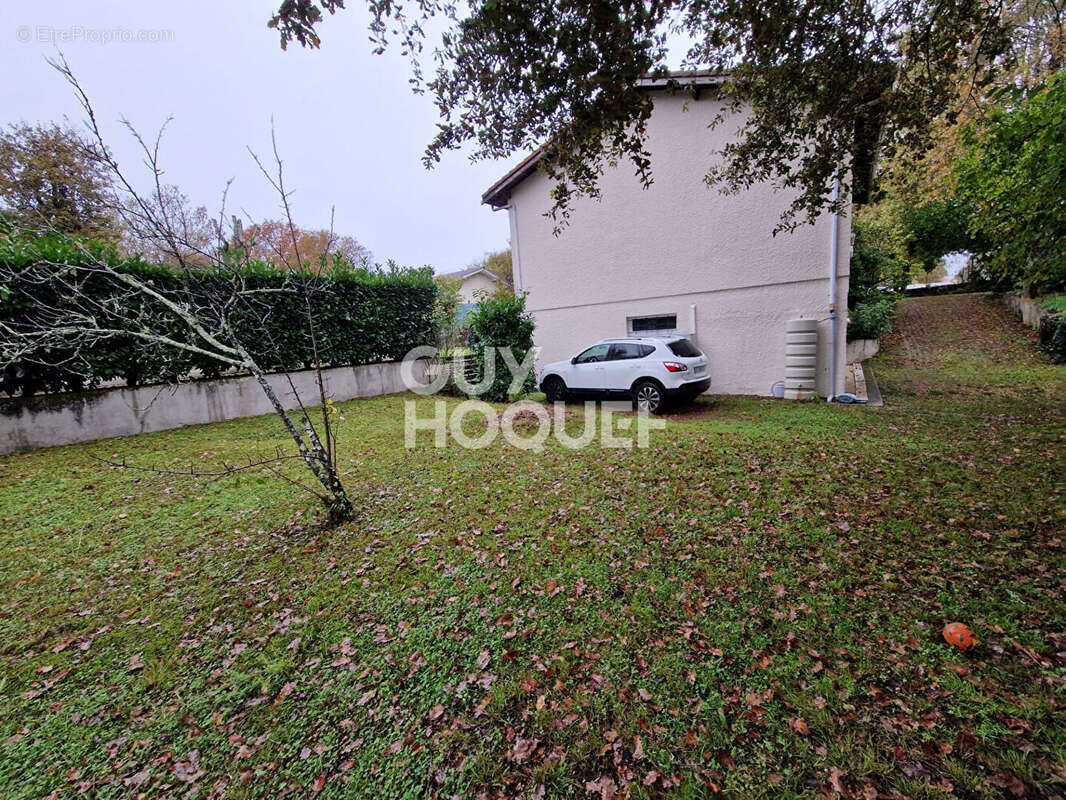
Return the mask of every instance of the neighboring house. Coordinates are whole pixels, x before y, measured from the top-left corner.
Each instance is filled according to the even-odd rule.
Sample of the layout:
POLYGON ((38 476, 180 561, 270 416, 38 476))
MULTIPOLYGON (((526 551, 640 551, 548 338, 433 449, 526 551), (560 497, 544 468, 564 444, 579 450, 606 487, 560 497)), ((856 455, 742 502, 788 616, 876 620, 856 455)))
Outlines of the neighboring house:
POLYGON ((572 203, 570 223, 557 237, 547 213, 551 207, 551 181, 537 166, 539 150, 485 191, 483 202, 509 211, 515 291, 528 293, 527 306, 536 319, 535 339, 542 363, 568 358, 599 338, 677 333, 689 335, 709 357, 713 393, 770 395, 786 374, 786 322, 797 318, 818 320, 817 390, 823 397, 844 391, 845 334, 850 250, 849 216, 825 214, 814 224, 772 235, 790 195, 763 184, 735 195, 725 195, 704 181, 704 174, 739 127, 740 119, 727 117, 723 124, 710 128, 722 105, 713 99, 699 99, 698 88, 723 79, 711 73, 679 73, 673 78, 693 86, 697 95, 666 91, 665 81, 647 78, 641 83, 656 95, 647 133, 654 183, 645 191, 627 162, 606 170, 600 181, 601 199, 580 198, 572 203))
POLYGON ((485 268, 476 266, 463 270, 444 274, 440 277, 460 280, 460 303, 465 304, 474 304, 479 299, 476 293, 481 292, 492 294, 505 283, 501 278, 485 268))

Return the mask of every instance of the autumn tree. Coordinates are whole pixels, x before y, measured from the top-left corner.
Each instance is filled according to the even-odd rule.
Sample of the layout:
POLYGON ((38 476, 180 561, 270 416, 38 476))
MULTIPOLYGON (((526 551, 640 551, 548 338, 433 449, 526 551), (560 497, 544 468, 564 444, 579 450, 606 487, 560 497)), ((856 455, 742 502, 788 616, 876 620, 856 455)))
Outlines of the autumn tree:
POLYGON ((358 265, 373 258, 371 252, 354 237, 349 235, 338 235, 329 229, 308 229, 297 227, 292 232, 286 222, 281 220, 266 220, 243 228, 244 246, 251 257, 271 262, 286 269, 297 270, 307 267, 317 272, 332 265, 335 259, 342 259, 351 264, 358 265))
MULTIPOLYGON (((964 74, 977 87, 988 81, 1009 45, 999 3, 988 0, 878 2, 846 0, 619 2, 600 0, 578 4, 539 0, 497 0, 465 6, 450 0, 420 0, 412 6, 371 0, 371 38, 382 48, 396 35, 412 60, 415 86, 432 94, 441 115, 440 130, 428 146, 423 160, 430 166, 447 150, 470 147, 473 159, 496 159, 544 145, 542 166, 553 180, 554 216, 565 221, 574 195, 598 195, 598 181, 607 165, 627 159, 645 186, 654 178, 645 136, 653 100, 637 83, 641 75, 667 76, 668 38, 672 33, 692 40, 685 66, 727 72, 719 94, 735 111, 749 105, 738 139, 726 147, 719 162, 693 165, 724 190, 735 191, 765 180, 794 191, 784 224, 791 225, 846 204, 847 194, 834 201, 835 180, 853 189, 856 199, 865 200, 879 143, 906 144, 924 139, 930 125, 958 101, 957 87, 964 74), (428 16, 441 16, 450 26, 434 51, 436 67, 432 75, 423 76, 421 56, 428 16)), ((318 22, 344 6, 342 0, 284 0, 270 22, 283 42, 319 47, 318 22)))
POLYGON ((477 261, 471 264, 471 268, 478 267, 486 270, 499 278, 509 288, 513 289, 513 271, 511 250, 509 249, 490 252, 477 261))
POLYGON ((220 251, 227 243, 221 221, 213 217, 204 206, 193 206, 188 197, 175 186, 162 185, 135 200, 127 196, 118 216, 122 250, 131 255, 140 255, 150 263, 172 266, 208 266, 216 260, 220 251), (166 229, 161 231, 156 220, 166 220, 166 229), (178 235, 170 236, 171 229, 178 235))
POLYGON ((1011 44, 1008 77, 1016 85, 1034 87, 1043 83, 1046 79, 1066 66, 1066 0, 1011 0, 1007 5, 1005 16, 1011 30, 1011 44))
MULTIPOLYGON (((1010 252, 1002 238, 1012 230, 1025 239, 1034 228, 1045 234, 1044 225, 1055 204, 1029 203, 1030 218, 1019 217, 1024 205, 1005 204, 997 194, 1010 182, 1015 192, 1040 193, 1052 173, 1032 171, 1028 188, 1018 181, 1018 174, 1006 176, 1007 163, 1026 158, 1032 167, 1042 156, 1053 160, 1056 149, 1034 149, 1015 140, 996 164, 999 176, 975 182, 991 193, 983 198, 974 191, 975 179, 964 188, 959 182, 960 174, 973 179, 982 160, 974 157, 976 143, 984 133, 1004 120, 1002 112, 1016 106, 1020 98, 1037 93, 1063 67, 1066 43, 1066 0, 1013 0, 1004 6, 1003 20, 1008 35, 1006 51, 997 70, 982 87, 975 87, 965 72, 956 77, 958 99, 951 110, 933 121, 924 140, 885 149, 879 166, 872 206, 857 211, 856 218, 871 223, 870 231, 892 232, 896 243, 902 241, 917 273, 933 274, 945 253, 967 251, 979 255, 994 247, 1000 252, 1010 252), (991 213, 998 214, 998 245, 991 233, 991 213)), ((1009 260, 999 259, 994 270, 983 269, 981 276, 1009 282, 1009 260)), ((1027 272, 1022 262, 1016 262, 1017 276, 1027 272)), ((985 259, 985 267, 992 267, 993 261, 985 259)), ((1041 128, 1033 131, 1041 139, 1041 128)), ((1058 134, 1052 130, 1049 142, 1058 134)))
POLYGON ((23 228, 44 228, 89 238, 110 240, 116 237, 112 205, 110 176, 98 146, 70 127, 56 124, 24 124, 11 126, 0 134, 0 209, 10 221, 23 228))

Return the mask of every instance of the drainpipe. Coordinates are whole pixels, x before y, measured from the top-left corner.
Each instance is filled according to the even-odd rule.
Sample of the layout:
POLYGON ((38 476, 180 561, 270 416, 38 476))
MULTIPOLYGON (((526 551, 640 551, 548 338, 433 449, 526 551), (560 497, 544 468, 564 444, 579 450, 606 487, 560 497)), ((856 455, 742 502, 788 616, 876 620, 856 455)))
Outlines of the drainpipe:
MULTIPOLYGON (((830 344, 829 389, 826 402, 832 402, 835 398, 837 346, 838 336, 837 293, 839 254, 839 238, 840 216, 839 210, 834 210, 832 224, 832 236, 830 253, 829 296, 830 344)), ((840 179, 836 177, 834 183, 833 204, 839 203, 840 193, 840 179)))
POLYGON ((517 213, 513 199, 509 199, 506 208, 508 213, 511 238, 512 264, 512 270, 515 292, 520 293, 523 289, 521 271, 517 213))

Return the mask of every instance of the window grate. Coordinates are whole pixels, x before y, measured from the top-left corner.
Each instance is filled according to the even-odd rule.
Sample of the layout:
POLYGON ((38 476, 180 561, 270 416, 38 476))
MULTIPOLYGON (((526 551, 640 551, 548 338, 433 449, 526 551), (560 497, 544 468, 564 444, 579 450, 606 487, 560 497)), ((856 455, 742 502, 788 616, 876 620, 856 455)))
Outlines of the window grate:
POLYGON ((656 316, 634 317, 628 318, 630 335, 655 335, 672 334, 676 332, 677 324, 677 315, 657 315, 656 316))

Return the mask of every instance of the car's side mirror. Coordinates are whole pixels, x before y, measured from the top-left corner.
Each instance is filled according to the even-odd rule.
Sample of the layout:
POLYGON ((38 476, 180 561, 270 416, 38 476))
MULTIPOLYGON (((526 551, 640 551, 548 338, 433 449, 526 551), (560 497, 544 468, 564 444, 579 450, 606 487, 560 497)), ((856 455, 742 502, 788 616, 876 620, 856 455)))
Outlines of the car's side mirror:
POLYGON ((574 366, 577 362, 577 356, 575 356, 570 359, 570 363, 574 366))

